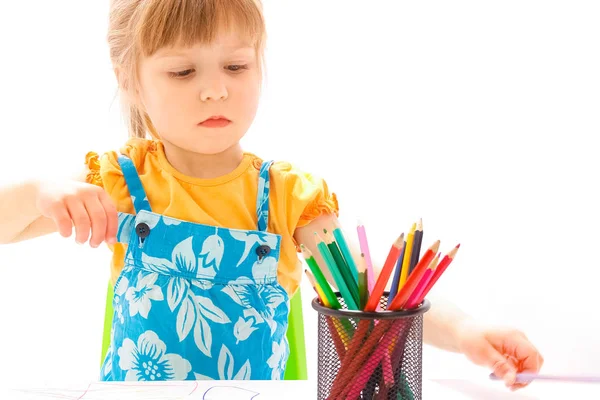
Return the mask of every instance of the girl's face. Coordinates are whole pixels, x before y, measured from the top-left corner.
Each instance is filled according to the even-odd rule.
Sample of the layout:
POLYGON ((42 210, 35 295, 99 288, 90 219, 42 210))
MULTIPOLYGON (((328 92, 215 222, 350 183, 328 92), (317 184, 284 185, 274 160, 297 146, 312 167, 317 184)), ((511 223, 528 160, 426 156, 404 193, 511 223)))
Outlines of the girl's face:
POLYGON ((221 153, 236 145, 248 130, 256 114, 261 86, 261 75, 254 47, 243 41, 238 35, 231 33, 220 33, 210 45, 197 44, 191 47, 182 47, 178 46, 161 49, 151 56, 142 59, 139 65, 139 88, 136 96, 140 106, 146 111, 165 146, 174 146, 186 151, 209 155, 221 153), (221 119, 206 122, 213 117, 221 119))

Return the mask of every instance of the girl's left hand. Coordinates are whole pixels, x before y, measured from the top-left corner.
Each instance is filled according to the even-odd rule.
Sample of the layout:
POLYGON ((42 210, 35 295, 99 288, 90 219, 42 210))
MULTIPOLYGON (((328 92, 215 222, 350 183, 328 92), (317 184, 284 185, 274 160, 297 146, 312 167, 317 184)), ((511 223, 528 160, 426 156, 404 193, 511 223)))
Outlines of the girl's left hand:
POLYGON ((496 376, 504 381, 512 391, 525 387, 528 383, 516 382, 516 373, 539 373, 544 361, 539 352, 523 333, 515 329, 498 328, 482 326, 472 323, 466 323, 459 331, 459 351, 475 364, 480 366, 490 368, 496 376))

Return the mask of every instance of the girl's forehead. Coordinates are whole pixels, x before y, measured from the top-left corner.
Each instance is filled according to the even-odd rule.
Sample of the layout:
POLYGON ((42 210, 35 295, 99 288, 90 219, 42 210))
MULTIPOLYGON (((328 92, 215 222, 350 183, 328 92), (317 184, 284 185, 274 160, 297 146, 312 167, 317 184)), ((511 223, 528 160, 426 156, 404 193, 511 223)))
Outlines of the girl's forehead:
POLYGON ((160 48, 151 58, 160 58, 178 56, 187 56, 198 52, 198 51, 219 53, 226 54, 252 54, 256 51, 253 46, 244 44, 232 44, 212 43, 210 44, 198 43, 191 46, 178 45, 160 48))
POLYGON ((185 43, 182 41, 177 41, 173 44, 160 48, 154 55, 159 57, 176 53, 183 53, 191 51, 196 51, 201 49, 225 52, 248 51, 254 51, 255 47, 251 40, 236 32, 230 32, 224 31, 222 32, 218 32, 210 42, 204 42, 200 41, 190 44, 185 43))

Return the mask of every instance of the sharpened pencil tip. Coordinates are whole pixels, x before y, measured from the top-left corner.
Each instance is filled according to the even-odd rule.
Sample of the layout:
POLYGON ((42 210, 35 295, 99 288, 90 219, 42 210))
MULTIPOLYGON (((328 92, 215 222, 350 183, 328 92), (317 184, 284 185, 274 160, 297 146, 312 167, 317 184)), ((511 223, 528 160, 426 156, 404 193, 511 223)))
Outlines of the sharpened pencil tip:
POLYGON ((460 248, 460 243, 456 245, 457 250, 459 248, 460 248))

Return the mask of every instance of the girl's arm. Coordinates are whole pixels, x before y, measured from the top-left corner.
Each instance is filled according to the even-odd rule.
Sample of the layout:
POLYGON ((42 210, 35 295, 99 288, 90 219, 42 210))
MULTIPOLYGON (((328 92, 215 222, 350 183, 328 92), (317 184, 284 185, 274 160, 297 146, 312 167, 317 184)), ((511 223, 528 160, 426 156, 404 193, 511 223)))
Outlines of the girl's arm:
MULTIPOLYGON (((424 342, 435 347, 448 351, 459 352, 459 344, 461 329, 470 318, 455 306, 445 300, 434 302, 430 300, 431 304, 431 309, 424 316, 424 342)), ((314 232, 322 233, 323 229, 332 230, 340 226, 335 215, 324 214, 304 227, 297 229, 294 236, 298 244, 304 244, 312 253, 323 272, 329 282, 333 282, 331 275, 326 266, 316 247, 314 237, 314 232)), ((345 232, 344 233, 352 253, 357 260, 360 255, 360 250, 357 245, 350 240, 353 236, 345 232)), ((382 266, 374 263, 374 270, 375 276, 378 276, 382 266)))
POLYGON ((97 247, 105 240, 109 243, 115 243, 118 221, 116 210, 109 197, 101 187, 85 183, 85 174, 81 174, 77 179, 53 183, 41 181, 28 181, 6 187, 0 189, 0 244, 12 243, 30 239, 58 231, 64 237, 69 237, 72 233, 73 226, 75 226, 77 243, 84 243, 89 239, 91 230, 90 246, 97 247))
POLYGON ((36 204, 40 183, 36 181, 28 181, 0 188, 0 243, 4 244, 16 242, 54 232, 57 230, 54 222, 50 219, 42 216, 36 204))

